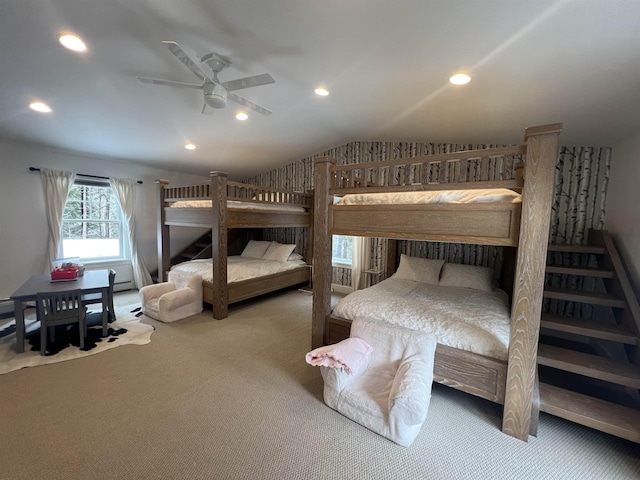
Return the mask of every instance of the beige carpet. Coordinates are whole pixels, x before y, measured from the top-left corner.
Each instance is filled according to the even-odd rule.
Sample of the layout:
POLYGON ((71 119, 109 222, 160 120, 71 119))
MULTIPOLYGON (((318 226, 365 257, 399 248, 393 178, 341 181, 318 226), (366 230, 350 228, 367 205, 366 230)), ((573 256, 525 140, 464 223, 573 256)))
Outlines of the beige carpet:
MULTIPOLYGON (((212 320, 209 312, 170 325, 143 319, 156 327, 152 342, 143 346, 126 346, 78 360, 24 369, 0 376, 0 479, 312 479, 640 479, 640 446, 543 414, 538 437, 526 444, 500 433, 500 408, 491 403, 435 384, 429 414, 420 435, 410 448, 403 448, 367 430, 326 407, 322 401, 322 382, 319 370, 304 363, 304 355, 310 348, 310 320, 311 296, 295 290, 232 307, 228 320, 212 320)), ((131 303, 125 294, 116 301, 131 303)))

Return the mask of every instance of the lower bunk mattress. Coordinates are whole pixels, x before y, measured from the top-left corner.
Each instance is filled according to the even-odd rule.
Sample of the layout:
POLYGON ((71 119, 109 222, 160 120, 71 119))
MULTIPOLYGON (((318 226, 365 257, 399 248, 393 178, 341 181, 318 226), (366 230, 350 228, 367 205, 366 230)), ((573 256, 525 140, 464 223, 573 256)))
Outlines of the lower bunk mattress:
MULTIPOLYGON (((283 262, 239 256, 229 256, 227 259, 227 284, 232 283, 296 269, 306 265, 303 261, 289 261, 283 262)), ((211 259, 197 259, 172 266, 170 270, 177 270, 200 275, 205 282, 213 282, 213 268, 211 259)))
POLYGON ((349 320, 364 319, 386 322, 434 334, 440 344, 501 360, 507 360, 510 331, 510 311, 507 294, 499 288, 489 292, 472 289, 434 285, 416 281, 391 277, 371 287, 351 293, 342 299, 333 310, 333 315, 349 320))

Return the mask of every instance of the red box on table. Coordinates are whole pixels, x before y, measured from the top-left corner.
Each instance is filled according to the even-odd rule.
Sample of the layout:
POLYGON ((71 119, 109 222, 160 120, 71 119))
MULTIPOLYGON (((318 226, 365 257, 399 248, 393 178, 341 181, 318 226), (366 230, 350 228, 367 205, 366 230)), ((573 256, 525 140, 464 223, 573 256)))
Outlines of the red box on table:
POLYGON ((57 268, 51 272, 51 280, 69 280, 76 279, 78 275, 78 268, 69 268, 59 269, 57 268))

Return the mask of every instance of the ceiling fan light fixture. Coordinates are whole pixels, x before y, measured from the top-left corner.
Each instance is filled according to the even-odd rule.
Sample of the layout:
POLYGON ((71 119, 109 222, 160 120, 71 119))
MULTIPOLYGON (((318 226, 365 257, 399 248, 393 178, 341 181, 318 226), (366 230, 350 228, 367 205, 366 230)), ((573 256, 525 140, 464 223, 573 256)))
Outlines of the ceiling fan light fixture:
POLYGON ((195 145, 191 143, 186 143, 188 144, 185 144, 184 148, 188 150, 195 150, 196 148, 196 146, 195 145))
POLYGON ((223 86, 219 84, 215 84, 211 82, 207 82, 203 88, 204 92, 204 100, 207 105, 213 108, 217 109, 221 109, 227 107, 227 90, 223 86))
POLYGON ((33 102, 29 104, 29 107, 33 110, 42 113, 48 113, 52 111, 52 110, 49 106, 42 102, 33 102))
POLYGON ((86 45, 81 38, 74 34, 63 34, 59 36, 59 42, 66 48, 73 51, 79 52, 83 52, 87 49, 86 45))
POLYGON ((249 118, 247 113, 243 112, 238 112, 235 116, 236 119, 242 121, 244 121, 248 119, 249 118))
POLYGON ((319 87, 314 90, 314 93, 319 96, 327 96, 329 95, 329 91, 326 89, 322 87, 319 87))
POLYGON ((453 75, 449 78, 449 82, 455 85, 463 85, 468 83, 471 81, 471 77, 467 74, 463 73, 460 72, 453 75))

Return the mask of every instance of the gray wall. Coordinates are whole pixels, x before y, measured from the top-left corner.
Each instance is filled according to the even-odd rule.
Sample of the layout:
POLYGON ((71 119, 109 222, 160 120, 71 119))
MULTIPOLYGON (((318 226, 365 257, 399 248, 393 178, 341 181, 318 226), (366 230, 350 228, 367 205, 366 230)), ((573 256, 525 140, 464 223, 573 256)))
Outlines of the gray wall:
MULTIPOLYGON (((156 187, 154 180, 158 178, 168 178, 175 186, 207 182, 206 178, 155 169, 132 163, 74 155, 32 146, 0 142, 0 162, 2 166, 0 183, 0 299, 8 298, 30 275, 44 273, 48 238, 48 229, 44 209, 44 196, 39 173, 29 171, 29 167, 42 167, 108 177, 130 178, 144 182, 137 190, 135 219, 138 248, 147 267, 152 271, 157 268, 156 229, 156 187)), ((196 234, 192 229, 178 229, 172 227, 172 248, 174 252, 187 245, 196 234)), ((117 271, 116 282, 126 282, 132 279, 132 271, 129 263, 114 265, 117 271)), ((104 264, 102 268, 110 268, 112 264, 104 264)))
POLYGON ((640 130, 615 146, 612 161, 612 170, 607 201, 607 211, 605 225, 612 235, 625 263, 626 268, 634 287, 636 297, 640 297, 640 152, 640 130))

